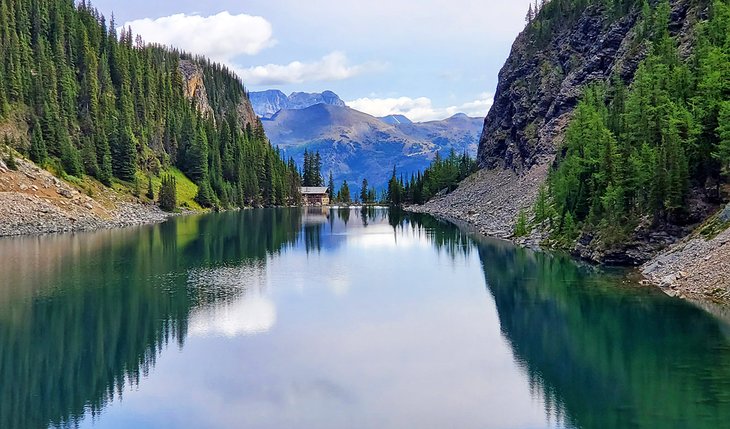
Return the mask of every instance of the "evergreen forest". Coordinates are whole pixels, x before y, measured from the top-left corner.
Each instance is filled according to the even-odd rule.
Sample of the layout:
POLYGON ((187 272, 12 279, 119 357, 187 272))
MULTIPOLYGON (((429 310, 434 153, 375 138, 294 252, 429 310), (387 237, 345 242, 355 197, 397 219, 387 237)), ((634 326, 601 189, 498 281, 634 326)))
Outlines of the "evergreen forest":
POLYGON ((118 30, 113 18, 108 20, 84 0, 76 5, 72 0, 0 0, 0 125, 13 131, 13 146, 36 163, 66 178, 92 177, 107 186, 117 185, 137 190, 146 185, 150 176, 158 177, 172 169, 178 169, 198 186, 196 200, 203 207, 239 207, 255 205, 280 205, 297 203, 300 177, 294 160, 283 161, 278 150, 271 147, 258 120, 242 116, 240 106, 248 102, 246 90, 238 77, 225 67, 173 49, 146 44, 129 29, 118 30), (183 63, 202 70, 210 109, 201 109, 197 101, 185 96, 185 78, 181 70, 183 63))
POLYGON ((721 190, 730 177, 730 1, 716 0, 709 9, 709 19, 697 25, 692 52, 686 59, 679 54, 677 41, 668 32, 670 8, 668 1, 662 0, 653 8, 644 2, 640 32, 649 42, 649 54, 640 65, 630 86, 617 77, 607 84, 588 87, 567 130, 564 142, 546 188, 541 190, 534 210, 534 221, 540 225, 547 221, 554 236, 566 242, 574 240, 581 231, 592 230, 602 234, 607 241, 623 239, 643 220, 651 224, 683 224, 698 221, 689 214, 690 199, 701 194, 715 200, 721 199, 721 190))

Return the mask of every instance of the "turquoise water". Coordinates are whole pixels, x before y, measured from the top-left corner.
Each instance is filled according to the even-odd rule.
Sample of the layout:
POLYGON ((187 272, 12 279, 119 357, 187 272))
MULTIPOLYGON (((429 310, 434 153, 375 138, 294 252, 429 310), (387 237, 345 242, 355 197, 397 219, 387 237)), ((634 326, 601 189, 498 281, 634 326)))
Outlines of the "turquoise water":
POLYGON ((174 219, 161 225, 85 234, 0 239, 0 428, 82 427, 87 428, 598 428, 730 428, 730 325, 691 305, 623 280, 621 273, 602 272, 557 255, 537 253, 474 236, 427 216, 405 216, 383 210, 255 210, 174 219))

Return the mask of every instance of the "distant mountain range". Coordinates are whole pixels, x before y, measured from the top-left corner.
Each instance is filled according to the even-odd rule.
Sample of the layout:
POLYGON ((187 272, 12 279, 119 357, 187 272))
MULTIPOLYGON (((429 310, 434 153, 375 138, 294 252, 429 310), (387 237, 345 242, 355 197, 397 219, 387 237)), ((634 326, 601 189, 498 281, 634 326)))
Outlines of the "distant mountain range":
POLYGON ((249 97, 256 114, 263 119, 270 118, 281 110, 292 110, 303 109, 318 104, 324 104, 344 107, 345 103, 333 91, 325 91, 321 93, 313 93, 295 92, 288 96, 278 90, 269 90, 260 92, 250 92, 249 97))
MULTIPOLYGON (((445 120, 416 123, 401 115, 393 115, 383 118, 378 118, 336 103, 339 97, 327 97, 329 103, 322 102, 304 108, 280 110, 271 117, 262 119, 266 133, 272 144, 280 148, 286 157, 293 156, 297 162, 301 162, 304 150, 319 151, 323 161, 323 174, 327 175, 332 170, 338 187, 344 179, 351 185, 351 189, 359 189, 363 178, 367 178, 371 185, 382 188, 386 185, 394 167, 406 177, 426 168, 439 150, 445 156, 453 149, 460 154, 466 150, 473 157, 476 153, 484 118, 471 118, 463 114, 458 114, 445 120)), ((252 101, 256 109, 255 97, 252 93, 252 101)))

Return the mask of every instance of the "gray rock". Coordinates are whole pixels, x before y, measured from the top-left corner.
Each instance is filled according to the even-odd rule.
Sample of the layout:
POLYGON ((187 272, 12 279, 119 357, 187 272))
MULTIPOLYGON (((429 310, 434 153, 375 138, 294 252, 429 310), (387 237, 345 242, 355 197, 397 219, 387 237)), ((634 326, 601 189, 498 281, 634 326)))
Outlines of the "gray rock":
POLYGON ((728 204, 720 213, 717 218, 722 222, 730 222, 730 204, 728 204))

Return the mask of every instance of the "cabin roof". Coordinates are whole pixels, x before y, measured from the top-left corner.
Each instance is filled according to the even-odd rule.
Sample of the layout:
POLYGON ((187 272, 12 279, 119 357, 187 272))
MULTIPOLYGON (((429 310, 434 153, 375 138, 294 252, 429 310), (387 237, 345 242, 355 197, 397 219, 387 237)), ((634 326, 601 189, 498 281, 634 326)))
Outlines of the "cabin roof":
POLYGON ((301 194, 306 195, 319 195, 326 194, 328 191, 328 187, 301 187, 300 190, 301 194))

